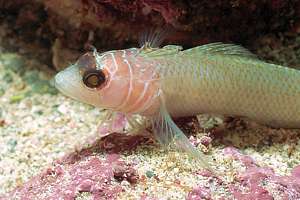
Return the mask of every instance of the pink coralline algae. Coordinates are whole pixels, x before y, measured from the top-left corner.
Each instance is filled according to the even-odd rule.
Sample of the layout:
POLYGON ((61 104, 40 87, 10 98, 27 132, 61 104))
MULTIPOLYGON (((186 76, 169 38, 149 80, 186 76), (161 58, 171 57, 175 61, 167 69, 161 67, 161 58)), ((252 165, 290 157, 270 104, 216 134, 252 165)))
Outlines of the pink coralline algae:
POLYGON ((112 133, 110 134, 104 138, 102 140, 99 144, 99 148, 103 150, 104 151, 111 153, 118 153, 135 149, 139 144, 152 143, 153 143, 152 139, 142 135, 136 135, 130 136, 118 133, 112 133))
MULTIPOLYGON (((233 196, 229 199, 245 200, 266 200, 281 199, 283 200, 300 199, 300 165, 297 166, 292 170, 291 175, 285 176, 281 176, 276 174, 272 168, 268 167, 261 167, 256 164, 255 160, 249 156, 241 153, 234 147, 228 147, 223 150, 224 155, 232 157, 235 160, 241 163, 246 169, 242 171, 238 171, 236 176, 233 182, 227 182, 223 181, 222 177, 214 174, 208 171, 201 171, 195 174, 203 177, 207 177, 209 182, 216 182, 216 185, 225 188, 229 191, 229 195, 233 196)), ((203 186, 195 186, 187 195, 187 200, 214 199, 213 193, 209 187, 203 186)), ((225 198, 224 196, 217 199, 221 200, 225 198)))
POLYGON ((137 184, 139 177, 134 167, 135 163, 126 163, 120 159, 120 157, 118 153, 131 150, 141 143, 152 141, 142 136, 131 136, 115 133, 111 133, 111 134, 92 141, 88 147, 68 154, 54 162, 52 167, 49 168, 34 177, 22 186, 17 188, 5 196, 0 197, 1 200, 12 199, 20 199, 25 200, 38 199, 57 200, 55 199, 74 200, 81 192, 88 192, 95 200, 102 199, 116 199, 119 193, 123 191, 123 187, 120 183, 125 180, 131 184, 137 184), (101 156, 104 152, 105 158, 101 156))
POLYGON ((187 200, 211 200, 212 198, 211 199, 210 189, 207 187, 197 187, 193 189, 188 195, 187 200))
POLYGON ((232 193, 235 198, 239 200, 265 199, 266 200, 271 199, 278 198, 286 200, 291 199, 300 199, 300 166, 296 166, 292 171, 290 176, 282 176, 276 175, 273 169, 269 167, 259 167, 251 157, 242 154, 236 149, 232 147, 224 148, 224 154, 232 156, 236 160, 240 161, 246 168, 246 170, 242 172, 239 172, 236 182, 229 185, 229 189, 232 193))
POLYGON ((82 192, 89 192, 94 199, 116 199, 118 195, 122 190, 121 184, 112 184, 112 179, 118 182, 125 180, 132 184, 137 182, 138 176, 133 167, 130 166, 121 161, 118 154, 108 154, 105 159, 93 155, 85 152, 81 155, 75 156, 70 156, 56 162, 53 167, 49 168, 41 174, 34 177, 22 187, 16 189, 5 197, 0 198, 1 199, 20 199, 25 200, 38 199, 57 200, 55 199, 73 200, 82 192))

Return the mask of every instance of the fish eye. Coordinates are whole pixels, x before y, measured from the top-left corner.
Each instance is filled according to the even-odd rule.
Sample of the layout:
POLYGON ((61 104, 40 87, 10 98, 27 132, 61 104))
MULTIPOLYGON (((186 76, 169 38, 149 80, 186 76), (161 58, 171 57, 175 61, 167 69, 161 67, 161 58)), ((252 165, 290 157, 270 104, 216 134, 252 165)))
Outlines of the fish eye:
POLYGON ((96 88, 100 87, 105 81, 105 74, 101 71, 103 70, 88 70, 90 71, 86 71, 83 76, 83 83, 89 88, 95 89, 96 88))

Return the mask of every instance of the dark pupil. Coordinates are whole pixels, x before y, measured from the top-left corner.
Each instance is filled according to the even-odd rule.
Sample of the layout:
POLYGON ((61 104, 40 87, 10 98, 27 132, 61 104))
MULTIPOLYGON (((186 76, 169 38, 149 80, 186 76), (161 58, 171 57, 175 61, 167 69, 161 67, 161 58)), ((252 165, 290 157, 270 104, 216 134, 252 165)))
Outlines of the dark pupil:
POLYGON ((83 77, 83 81, 86 86, 90 88, 96 88, 100 86, 101 84, 105 82, 105 76, 103 72, 98 70, 92 70, 94 71, 89 71, 84 74, 83 77))

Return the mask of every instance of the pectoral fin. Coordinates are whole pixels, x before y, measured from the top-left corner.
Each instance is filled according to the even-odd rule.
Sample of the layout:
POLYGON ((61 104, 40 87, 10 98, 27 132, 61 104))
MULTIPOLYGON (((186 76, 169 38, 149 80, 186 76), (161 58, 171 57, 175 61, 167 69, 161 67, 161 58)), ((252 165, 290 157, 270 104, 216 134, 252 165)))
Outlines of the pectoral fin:
POLYGON ((154 134, 157 140, 164 146, 168 146, 173 145, 178 149, 182 150, 195 159, 200 163, 202 167, 212 171, 208 163, 206 156, 201 152, 197 150, 197 148, 192 145, 188 139, 184 134, 178 127, 174 122, 171 117, 167 111, 163 103, 160 108, 159 112, 156 116, 152 118, 152 123, 154 134))
POLYGON ((147 123, 146 119, 141 116, 135 115, 130 115, 118 112, 110 111, 106 111, 107 112, 106 114, 101 121, 98 127, 98 132, 101 136, 105 136, 110 134, 113 133, 121 133, 128 134, 132 135, 141 133, 146 129, 147 123))

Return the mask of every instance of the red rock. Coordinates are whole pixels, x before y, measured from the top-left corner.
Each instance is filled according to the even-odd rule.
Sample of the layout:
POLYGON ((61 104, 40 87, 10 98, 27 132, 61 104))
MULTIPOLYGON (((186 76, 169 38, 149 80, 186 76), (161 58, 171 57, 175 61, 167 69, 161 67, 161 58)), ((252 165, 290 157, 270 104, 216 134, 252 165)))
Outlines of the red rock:
POLYGON ((119 171, 124 179, 131 183, 136 183, 138 178, 133 168, 129 165, 125 165, 125 163, 119 159, 119 155, 116 154, 108 155, 106 159, 100 159, 95 156, 91 156, 83 157, 72 162, 62 163, 59 165, 46 169, 46 171, 34 177, 28 182, 24 184, 24 186, 17 188, 2 199, 18 199, 18 198, 26 200, 33 199, 57 199, 62 198, 68 200, 72 200, 81 192, 90 192, 94 199, 116 199, 118 193, 122 191, 121 185, 117 186, 113 186, 111 182, 115 175, 114 169, 122 169, 119 171))
POLYGON ((212 198, 211 199, 210 189, 206 187, 197 187, 193 189, 188 195, 186 199, 189 200, 211 200, 212 198))

